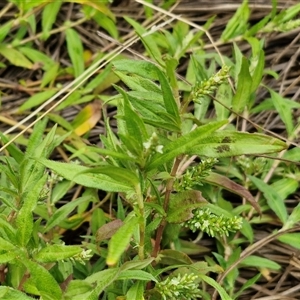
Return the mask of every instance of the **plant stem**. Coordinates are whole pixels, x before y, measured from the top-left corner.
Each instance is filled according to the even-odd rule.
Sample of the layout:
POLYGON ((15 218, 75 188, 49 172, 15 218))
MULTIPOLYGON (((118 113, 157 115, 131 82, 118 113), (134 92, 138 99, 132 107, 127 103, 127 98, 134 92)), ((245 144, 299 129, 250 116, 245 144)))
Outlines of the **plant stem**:
MULTIPOLYGON (((178 156, 175 161, 170 174, 172 178, 167 181, 163 207, 165 212, 167 212, 169 204, 170 198, 171 193, 173 189, 174 179, 177 173, 177 171, 180 165, 181 159, 182 161, 182 156, 178 156)), ((164 217, 161 222, 157 230, 156 236, 155 243, 152 256, 157 257, 159 250, 162 237, 164 229, 167 223, 165 217, 164 217)))
POLYGON ((138 185, 136 188, 137 195, 137 199, 139 211, 139 230, 140 236, 139 245, 138 256, 139 254, 139 259, 142 260, 144 259, 144 254, 145 236, 145 222, 144 205, 144 201, 143 196, 141 190, 140 184, 138 184, 138 185))

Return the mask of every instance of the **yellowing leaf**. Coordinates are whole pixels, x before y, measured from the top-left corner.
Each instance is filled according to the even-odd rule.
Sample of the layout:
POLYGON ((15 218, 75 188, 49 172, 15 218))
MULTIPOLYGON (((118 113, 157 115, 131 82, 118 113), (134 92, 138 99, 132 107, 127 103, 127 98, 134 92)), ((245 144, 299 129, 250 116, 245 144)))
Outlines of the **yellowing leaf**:
POLYGON ((93 53, 89 50, 84 50, 83 55, 83 59, 85 64, 87 65, 91 63, 93 53))
POLYGON ((16 66, 22 67, 26 68, 31 69, 33 68, 33 64, 20 52, 17 50, 13 48, 10 48, 6 45, 0 45, 0 54, 6 58, 10 63, 16 66))
POLYGON ((87 105, 76 117, 73 121, 72 124, 75 133, 79 136, 81 136, 87 132, 95 126, 100 119, 101 117, 101 106, 100 102, 96 101, 92 103, 87 105))
POLYGON ((73 0, 71 1, 65 1, 68 2, 73 2, 92 7, 97 10, 101 12, 109 17, 114 21, 115 21, 115 17, 113 13, 108 9, 107 5, 104 4, 99 1, 90 0, 73 0))

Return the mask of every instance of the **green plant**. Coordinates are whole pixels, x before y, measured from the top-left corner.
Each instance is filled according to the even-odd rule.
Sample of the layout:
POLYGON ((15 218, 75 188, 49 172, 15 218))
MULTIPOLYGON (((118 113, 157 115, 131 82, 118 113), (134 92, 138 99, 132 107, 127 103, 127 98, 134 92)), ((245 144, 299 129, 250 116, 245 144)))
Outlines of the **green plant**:
MULTIPOLYGON (((88 146, 77 136, 89 131, 83 128, 85 114, 94 115, 85 109, 71 124, 54 115, 49 116, 51 120, 57 121, 64 129, 54 127, 44 136, 48 120, 38 122, 26 144, 25 153, 12 144, 6 147, 8 156, 0 156, 1 168, 0 196, 1 202, 0 259, 2 274, 0 294, 3 299, 31 299, 36 296, 45 299, 118 299, 210 299, 204 284, 214 287, 223 299, 237 299, 240 293, 260 277, 255 276, 236 294, 235 283, 240 266, 264 267, 277 270, 279 266, 269 260, 252 256, 254 245, 241 252, 241 244, 254 241, 251 222, 262 222, 271 210, 281 222, 282 228, 270 235, 292 245, 299 236, 290 232, 299 220, 299 206, 289 214, 283 200, 298 187, 298 171, 285 168, 289 175, 268 185, 263 180, 265 173, 271 169, 269 159, 253 157, 262 154, 284 151, 287 157, 298 158, 299 154, 287 149, 287 144, 273 137, 262 134, 236 131, 233 125, 236 116, 244 112, 276 108, 286 126, 291 141, 299 130, 294 124, 289 109, 297 106, 270 89, 271 101, 266 100, 258 106, 254 105, 255 94, 264 72, 264 54, 262 42, 251 36, 271 21, 276 25, 281 19, 270 16, 255 32, 248 29, 248 24, 234 25, 240 14, 249 15, 246 0, 221 36, 227 41, 243 34, 248 38, 253 52, 249 58, 244 57, 236 44, 234 48, 235 58, 212 55, 201 50, 194 52, 189 61, 186 80, 176 74, 176 69, 190 47, 197 47, 201 32, 193 34, 185 23, 177 22, 172 33, 164 31, 147 34, 147 30, 130 18, 125 18, 136 30, 152 61, 121 59, 114 61, 103 73, 99 74, 71 96, 59 108, 90 101, 97 86, 113 72, 113 83, 121 80, 126 87, 114 86, 118 94, 107 99, 105 104, 114 104, 117 109, 117 131, 112 130, 109 118, 104 114, 106 134, 100 135, 101 147, 88 146), (197 233, 197 242, 205 232, 216 239, 218 253, 213 254, 218 264, 209 256, 205 261, 193 261, 188 254, 202 252, 200 246, 184 238, 192 231, 197 233), (90 231, 81 245, 64 245, 62 236, 64 231, 75 229, 90 220, 90 231), (61 144, 72 154, 69 164, 48 159, 53 150, 61 144), (249 203, 234 208, 228 200, 222 199, 221 189, 245 198, 249 203), (82 194, 74 200, 62 205, 58 202, 76 185, 84 186, 82 194), (265 195, 258 204, 247 189, 255 187, 265 195), (209 276, 211 272, 222 274, 223 286, 209 276), (207 111, 212 104, 216 115, 207 119, 207 111), (102 206, 109 200, 113 209, 107 210, 102 206), (228 168, 228 159, 233 157, 232 168, 228 168), (106 191, 105 197, 99 196, 97 190, 106 191)), ((73 70, 61 70, 53 61, 45 71, 41 88, 53 84, 59 72, 66 71, 78 79, 84 72, 84 65, 77 55, 83 55, 82 44, 72 24, 67 22, 60 30, 67 29, 67 45, 73 70)), ((25 110, 39 105, 56 92, 54 88, 31 97, 20 109, 25 110)), ((20 47, 20 41, 11 44, 20 61, 27 63, 21 53, 34 61, 33 49, 20 47)), ((92 7, 92 2, 86 1, 84 21, 98 13, 92 7)), ((53 24, 43 25, 42 38, 48 39, 53 24)), ((20 1, 20 10, 31 15, 30 8, 20 1)), ((4 45, 0 50, 9 62, 8 47, 4 45)), ((42 11, 56 11, 51 3, 42 11)), ((8 137, 1 134, 2 143, 8 143, 8 137)), ((2 28, 4 39, 10 25, 2 28)), ((106 7, 101 5, 102 13, 110 14, 106 7)))
MULTIPOLYGON (((171 224, 192 223, 191 219, 199 215, 193 211, 200 207, 204 209, 208 204, 197 189, 191 189, 173 194, 174 190, 173 185, 182 162, 192 155, 216 157, 216 158, 242 154, 262 153, 279 151, 285 148, 285 144, 273 138, 259 134, 243 133, 221 129, 228 121, 208 121, 203 125, 198 126, 190 122, 188 132, 186 122, 190 120, 190 116, 186 119, 186 112, 181 110, 181 102, 174 97, 174 92, 163 70, 148 62, 120 60, 114 63, 115 71, 133 90, 127 92, 116 86, 120 94, 118 98, 118 129, 117 137, 107 125, 108 135, 101 138, 106 156, 92 168, 74 164, 67 164, 47 160, 45 156, 39 156, 40 151, 35 151, 33 158, 40 171, 35 173, 38 179, 46 166, 64 178, 87 187, 120 193, 122 199, 131 207, 132 211, 116 226, 110 227, 109 223, 99 228, 96 234, 106 236, 97 242, 107 240, 108 231, 113 230, 106 254, 92 246, 93 253, 106 258, 106 263, 114 268, 97 272, 82 281, 84 288, 78 290, 78 286, 70 283, 66 292, 66 297, 72 294, 72 289, 76 288, 77 294, 87 299, 95 299, 106 288, 114 288, 117 297, 118 281, 123 278, 128 282, 123 295, 133 292, 148 295, 151 299, 151 290, 146 290, 143 284, 133 284, 127 281, 135 279, 157 282, 157 277, 166 270, 160 256, 177 260, 182 255, 180 251, 180 229, 173 233, 173 238, 178 244, 170 255, 160 254, 161 244, 166 248, 170 248, 170 237, 162 244, 164 230, 171 224), (138 104, 144 100, 145 93, 156 99, 145 109, 139 109, 138 104), (148 111, 156 115, 156 119, 148 117, 148 111), (91 282, 97 282, 97 287, 93 290, 91 282), (131 72, 131 76, 125 75, 124 71, 131 72), (150 245, 154 237, 154 247, 150 245), (133 89, 133 85, 139 89, 133 89), (127 254, 123 254, 127 248, 127 254), (139 86, 135 84, 138 80, 139 86)), ((32 212, 37 204, 37 196, 45 182, 43 178, 34 202, 23 217, 22 210, 29 205, 27 200, 17 214, 17 219, 22 218, 21 222, 25 226, 21 246, 26 247, 32 232, 27 230, 34 227, 32 212)), ((239 229, 241 225, 232 226, 230 220, 222 217, 218 208, 210 203, 217 219, 217 214, 228 227, 224 229, 209 227, 209 234, 221 236, 229 231, 239 229)), ((45 234, 57 224, 58 210, 49 218, 44 228, 45 234)), ((54 134, 54 129, 44 142, 48 150, 53 149, 55 145, 51 140, 54 134)), ((198 178, 198 173, 205 177, 205 173, 201 169, 189 174, 198 178)), ((197 270, 191 261, 186 267, 197 270)), ((203 275, 209 270, 196 271, 203 275)), ((27 260, 32 264, 39 265, 36 261, 27 260)), ((36 144, 27 148, 32 149, 38 148, 36 144)), ((43 295, 37 286, 38 294, 43 295)), ((161 291, 160 284, 159 287, 154 291, 161 291)), ((231 218, 237 218, 227 212, 231 218)), ((30 141, 36 139, 34 134, 30 141)), ((45 260, 37 260, 41 264, 45 260)), ((77 247, 78 255, 81 249, 77 247)), ((224 300, 228 297, 223 294, 224 300)))

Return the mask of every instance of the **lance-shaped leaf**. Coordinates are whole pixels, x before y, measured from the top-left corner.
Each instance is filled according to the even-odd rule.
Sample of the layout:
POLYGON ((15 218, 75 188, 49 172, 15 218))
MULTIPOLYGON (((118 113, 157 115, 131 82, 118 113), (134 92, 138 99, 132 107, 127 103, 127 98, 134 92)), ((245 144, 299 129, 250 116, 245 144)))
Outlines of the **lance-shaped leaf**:
POLYGON ((208 124, 204 125, 177 139, 171 142, 165 146, 163 150, 163 154, 156 154, 146 169, 150 170, 166 163, 180 154, 184 154, 188 153, 195 147, 205 138, 209 138, 215 131, 227 123, 227 121, 220 121, 218 122, 212 122, 208 124))
POLYGON ((55 23, 57 16, 57 15, 60 10, 61 4, 62 6, 62 1, 54 1, 47 4, 46 5, 42 12, 42 39, 45 40, 50 36, 50 31, 52 28, 54 23, 55 23))
POLYGON ((28 296, 24 293, 21 293, 23 292, 17 290, 10 287, 5 286, 1 286, 0 289, 0 298, 5 299, 10 299, 27 300, 33 300, 34 298, 28 296))
POLYGON ((147 34, 147 33, 146 29, 142 27, 139 23, 134 20, 130 18, 125 16, 125 20, 131 25, 133 26, 136 32, 139 36, 147 51, 152 58, 153 60, 157 61, 160 65, 164 65, 164 62, 161 57, 162 56, 161 52, 158 47, 157 43, 151 34, 147 34))
POLYGON ((37 181, 35 186, 29 185, 33 188, 30 191, 28 190, 22 194, 22 198, 23 206, 19 211, 16 220, 17 229, 16 236, 17 242, 19 246, 25 247, 31 238, 34 225, 33 222, 33 215, 32 213, 36 206, 39 199, 40 194, 46 181, 46 174, 37 181))
POLYGON ((114 68, 118 71, 139 75, 139 76, 153 80, 158 80, 158 76, 155 65, 149 62, 143 60, 139 60, 119 59, 121 60, 114 61, 113 64, 114 68))
POLYGON ((83 54, 83 47, 81 39, 79 34, 75 30, 71 28, 67 28, 65 31, 68 53, 72 62, 73 67, 74 69, 74 73, 75 77, 76 77, 80 76, 83 72, 85 67, 84 65, 83 54))
POLYGON ((161 90, 165 107, 164 107, 168 114, 172 116, 178 128, 180 127, 180 119, 178 106, 171 87, 169 83, 165 74, 155 65, 148 62, 134 61, 125 60, 121 60, 114 63, 115 68, 118 70, 139 75, 145 78, 156 80, 158 79, 161 85, 161 90))
POLYGON ((134 230, 136 227, 138 223, 138 218, 136 217, 132 217, 132 218, 126 221, 123 226, 121 226, 113 236, 109 242, 108 255, 106 259, 107 264, 111 266, 116 264, 119 260, 121 256, 124 252, 128 246, 134 230))
POLYGON ((202 179, 203 182, 206 182, 210 184, 216 185, 222 188, 240 196, 245 198, 259 213, 261 211, 260 210, 259 206, 252 195, 251 194, 246 188, 236 183, 225 176, 215 173, 211 172, 209 175, 202 179))
POLYGON ((1 46, 0 44, 0 55, 2 55, 4 57, 13 65, 25 68, 32 69, 33 65, 22 53, 17 50, 6 45, 2 44, 1 46))
POLYGON ((249 133, 229 131, 219 131, 211 135, 199 140, 197 145, 189 149, 188 154, 194 155, 195 154, 200 156, 204 155, 209 157, 213 157, 217 158, 222 157, 227 157, 241 155, 272 153, 281 151, 287 148, 286 144, 278 139, 263 134, 253 133, 249 133))
POLYGON ((243 57, 242 59, 242 63, 240 72, 238 76, 238 81, 236 93, 233 98, 232 101, 232 107, 235 112, 238 113, 243 112, 244 108, 248 106, 251 93, 252 82, 252 78, 249 71, 249 65, 247 59, 243 57))
POLYGON ((62 299, 62 292, 59 286, 59 285, 54 278, 49 272, 47 269, 37 263, 32 261, 28 259, 22 259, 21 263, 22 262, 25 265, 29 272, 31 281, 39 292, 42 299, 47 299, 58 300, 62 299))
POLYGON ((40 159, 39 162, 46 166, 65 178, 78 184, 89 187, 111 192, 126 192, 133 191, 137 183, 138 183, 138 179, 134 173, 128 170, 121 168, 113 166, 104 166, 93 169, 79 165, 62 163, 44 159, 40 159))
POLYGON ((273 187, 269 185, 262 180, 258 178, 253 176, 249 176, 250 179, 263 194, 266 199, 269 206, 276 214, 283 224, 285 224, 288 218, 288 215, 284 200, 286 200, 280 196, 273 187))
POLYGON ((34 254, 34 258, 37 262, 44 263, 54 262, 67 259, 67 258, 74 257, 74 256, 79 254, 82 252, 82 248, 78 246, 73 246, 59 245, 55 244, 53 245, 49 245, 38 252, 34 254))
MULTIPOLYGON (((124 128, 125 132, 124 132, 130 140, 135 147, 139 149, 134 149, 138 152, 143 150, 143 144, 148 138, 147 130, 144 123, 141 118, 136 112, 129 101, 128 97, 125 91, 119 87, 115 86, 118 92, 123 96, 122 109, 122 113, 119 117, 123 119, 124 128)), ((124 143, 124 138, 123 141, 124 143)))
POLYGON ((181 223, 186 221, 193 217, 192 211, 197 208, 203 206, 208 202, 203 198, 200 191, 193 190, 189 190, 179 193, 175 194, 171 194, 170 199, 170 203, 167 216, 167 221, 170 223, 181 223))

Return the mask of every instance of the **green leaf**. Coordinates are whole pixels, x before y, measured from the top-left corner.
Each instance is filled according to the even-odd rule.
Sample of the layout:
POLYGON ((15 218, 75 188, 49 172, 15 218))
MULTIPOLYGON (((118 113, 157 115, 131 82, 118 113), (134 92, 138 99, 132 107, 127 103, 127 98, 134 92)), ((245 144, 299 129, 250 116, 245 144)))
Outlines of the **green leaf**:
POLYGON ((16 249, 17 249, 15 245, 9 242, 1 237, 0 238, 0 251, 12 251, 16 249))
POLYGON ((291 137, 294 131, 293 118, 292 110, 287 106, 287 104, 282 96, 276 92, 271 89, 269 89, 271 96, 272 102, 274 105, 276 109, 276 110, 279 114, 281 119, 284 123, 289 137, 291 137))
POLYGON ((135 96, 146 96, 146 100, 147 98, 148 100, 150 96, 153 101, 163 103, 163 99, 161 94, 161 90, 158 85, 149 79, 144 77, 142 77, 136 74, 135 74, 134 78, 129 72, 129 75, 127 75, 122 72, 115 70, 115 74, 133 91, 129 91, 128 94, 135 96))
POLYGON ((277 26, 277 24, 279 25, 283 23, 287 22, 293 18, 299 13, 300 9, 300 4, 297 4, 293 5, 284 10, 281 11, 278 15, 274 17, 273 21, 277 26))
POLYGON ((0 263, 2 264, 6 264, 14 260, 19 256, 19 251, 20 253, 19 249, 13 249, 15 250, 11 250, 0 254, 0 263))
POLYGON ((293 210, 291 214, 288 218, 287 222, 284 224, 283 229, 288 229, 293 227, 296 223, 300 221, 300 203, 298 203, 298 204, 293 210))
POLYGON ((123 98, 123 111, 124 115, 120 116, 124 119, 127 133, 130 138, 135 140, 139 146, 141 152, 143 149, 143 142, 145 142, 148 138, 148 136, 146 128, 142 120, 139 115, 135 112, 129 101, 128 97, 126 93, 123 89, 120 88, 115 86, 115 87, 120 94, 122 94, 123 98))
POLYGON ((144 284, 142 281, 138 281, 134 283, 127 292, 126 295, 126 299, 144 300, 145 299, 144 296, 145 285, 144 284))
POLYGON ((2 44, 1 46, 0 44, 0 54, 8 60, 12 65, 29 69, 32 69, 33 65, 22 53, 15 49, 10 47, 7 45, 2 44))
POLYGON ((54 245, 47 245, 46 247, 42 249, 38 252, 34 254, 34 259, 38 262, 43 263, 47 263, 54 262, 67 259, 73 257, 78 254, 82 252, 82 248, 78 246, 55 245, 54 245))
POLYGON ((121 271, 119 275, 118 276, 118 280, 128 280, 132 279, 139 280, 148 281, 152 281, 157 282, 156 278, 151 274, 145 271, 139 270, 124 270, 126 271, 121 271))
POLYGON ((223 287, 218 284, 215 280, 207 276, 200 273, 198 273, 198 275, 202 280, 210 285, 215 288, 218 292, 222 300, 232 300, 232 299, 226 292, 223 288, 223 287))
POLYGON ((44 159, 40 159, 39 162, 46 166, 65 178, 78 184, 81 185, 107 191, 114 192, 128 192, 134 190, 133 186, 138 180, 133 173, 125 169, 120 168, 112 166, 104 166, 101 168, 93 169, 78 165, 72 164, 68 164, 44 159))
POLYGON ((213 134, 218 129, 227 123, 227 121, 221 121, 217 122, 212 122, 197 128, 189 133, 173 141, 166 145, 163 149, 163 154, 158 153, 154 155, 152 160, 147 167, 148 171, 155 168, 166 163, 177 156, 181 154, 186 154, 190 152, 199 142, 202 139, 213 134))
POLYGON ((49 219, 45 227, 44 228, 43 232, 47 232, 48 231, 54 227, 59 224, 66 219, 66 218, 76 207, 82 203, 89 202, 90 198, 90 196, 82 196, 84 197, 80 197, 73 201, 69 202, 66 204, 62 206, 54 212, 54 213, 49 219))
POLYGON ((287 233, 282 235, 277 238, 280 242, 287 244, 295 248, 300 250, 300 242, 299 244, 300 237, 300 233, 287 233))
POLYGON ((247 220, 243 219, 243 224, 241 229, 240 230, 241 233, 248 239, 250 243, 253 243, 254 237, 253 229, 252 227, 247 220))
POLYGON ((238 292, 234 294, 234 300, 239 298, 238 297, 244 292, 242 291, 246 291, 245 290, 252 287, 255 283, 261 276, 260 272, 259 274, 256 275, 245 282, 241 288, 239 288, 238 292))
POLYGON ((119 59, 121 60, 114 61, 113 64, 114 68, 118 71, 134 74, 141 76, 143 78, 147 78, 153 80, 158 80, 157 68, 154 64, 147 61, 141 60, 119 59))
POLYGON ((240 72, 238 76, 238 80, 236 93, 233 98, 232 103, 232 107, 235 113, 241 113, 248 105, 249 99, 250 99, 252 83, 252 78, 249 71, 249 66, 248 61, 244 56, 242 59, 242 63, 240 72))
MULTIPOLYGON (((57 182, 52 190, 51 195, 51 203, 55 204, 56 203, 61 199, 62 199, 65 194, 74 186, 74 183, 71 182, 67 180, 64 180, 57 182)), ((69 201, 66 205, 70 203, 69 201)))
POLYGON ((67 289, 67 290, 64 295, 66 300, 80 300, 84 299, 84 295, 92 292, 93 288, 92 284, 90 284, 82 280, 73 280, 68 284, 67 289))
MULTIPOLYGON (((121 152, 112 151, 108 149, 96 147, 90 147, 86 146, 87 153, 88 152, 93 152, 98 153, 106 157, 110 157, 124 160, 131 161, 135 161, 135 158, 132 157, 128 155, 121 152)), ((74 157, 73 155, 72 157, 74 157)))
MULTIPOLYGON (((20 285, 21 281, 25 280, 24 279, 24 275, 26 271, 26 267, 23 264, 19 263, 15 263, 17 262, 17 258, 14 262, 14 263, 9 264, 9 271, 6 275, 6 285, 10 286, 16 289, 17 290, 20 285)), ((21 252, 19 248, 19 257, 21 252)), ((24 255, 24 253, 21 254, 24 255)))
MULTIPOLYGON (((258 32, 262 30, 269 21, 271 19, 271 15, 273 15, 270 13, 263 18, 252 26, 251 28, 246 31, 245 35, 246 37, 255 36, 258 32)), ((276 2, 278 1, 276 0, 275 0, 276 2)))
POLYGON ((289 195, 294 193, 298 189, 299 183, 296 179, 292 178, 283 178, 273 182, 271 185, 281 198, 286 199, 289 195))
POLYGON ((26 100, 19 108, 19 112, 22 112, 31 108, 38 106, 42 104, 51 97, 58 91, 54 90, 45 90, 47 91, 40 92, 35 94, 26 100))
POLYGON ((138 218, 136 217, 132 217, 132 218, 125 220, 124 225, 119 228, 118 230, 113 236, 109 242, 108 247, 108 255, 106 259, 106 263, 111 266, 116 264, 125 250, 128 246, 134 230, 136 227, 138 223, 138 218))
POLYGON ((275 262, 269 259, 264 258, 259 256, 251 255, 247 257, 242 260, 241 265, 245 266, 261 268, 266 268, 274 270, 280 270, 281 266, 275 262))
POLYGON ((126 16, 123 18, 131 25, 132 25, 139 36, 145 47, 148 53, 153 60, 158 62, 161 66, 164 66, 164 62, 161 57, 161 52, 158 47, 157 43, 151 35, 152 34, 147 34, 147 32, 139 23, 132 19, 126 16))
POLYGON ((287 220, 288 216, 286 207, 284 201, 284 199, 280 197, 280 196, 274 189, 274 188, 264 182, 260 179, 250 175, 248 176, 250 179, 263 194, 266 199, 269 206, 275 213, 282 222, 284 225, 287 220))
POLYGON ((224 105, 230 108, 233 95, 232 97, 232 91, 230 85, 226 83, 227 84, 221 84, 217 90, 216 96, 216 100, 217 98, 218 102, 214 100, 214 104, 218 121, 228 119, 229 114, 230 112, 224 105))
MULTIPOLYGON (((103 2, 91 0, 68 0, 68 2, 73 2, 80 3, 80 4, 88 6, 95 9, 95 10, 100 12, 104 15, 110 18, 115 22, 115 16, 109 8, 109 7, 106 2, 103 2)), ((94 10, 92 10, 92 15, 94 12, 94 10)))
POLYGON ((44 118, 44 119, 36 123, 34 127, 33 131, 29 138, 25 154, 27 158, 35 155, 37 149, 40 145, 42 143, 43 137, 44 132, 48 121, 47 118, 44 118))
MULTIPOLYGON (((7 219, 7 216, 1 214, 0 217, 0 221, 1 235, 6 241, 12 243, 14 246, 16 243, 16 229, 11 225, 7 219)), ((17 210, 16 208, 13 209, 17 210)), ((0 248, 1 250, 1 246, 0 248)), ((1 244, 2 246, 2 243, 1 244)))
MULTIPOLYGON (((16 162, 20 164, 24 158, 24 155, 22 151, 12 143, 10 145, 6 147, 6 149, 11 156, 16 160, 16 162)), ((4 144, 8 143, 9 141, 9 139, 4 135, 0 131, 0 141, 4 144)))
POLYGON ((40 178, 33 187, 30 191, 26 191, 22 196, 23 205, 18 214, 16 220, 17 229, 16 236, 17 241, 19 246, 25 247, 29 241, 31 237, 33 228, 33 217, 32 213, 37 204, 41 192, 47 179, 47 175, 46 174, 40 178))
POLYGON ((42 81, 40 86, 42 90, 42 88, 43 88, 50 83, 54 83, 55 80, 58 74, 59 68, 59 63, 54 63, 52 66, 47 69, 43 76, 42 81))
POLYGON ((44 8, 42 12, 42 34, 41 39, 45 41, 50 35, 50 31, 52 28, 57 18, 57 15, 59 11, 63 1, 59 0, 56 1, 50 2, 44 7, 44 8))
POLYGON ((173 266, 174 265, 190 265, 194 262, 192 260, 187 254, 177 250, 171 249, 164 249, 159 252, 159 255, 161 255, 160 264, 173 266))
MULTIPOLYGON (((126 184, 132 188, 130 189, 135 189, 135 188, 139 183, 139 179, 134 172, 128 169, 123 168, 110 165, 106 165, 98 167, 89 170, 89 171, 86 172, 92 174, 96 172, 104 175, 108 176, 114 180, 120 184, 118 185, 126 184)), ((80 176, 81 174, 77 175, 80 176)), ((85 171, 82 172, 85 173, 85 171)))
POLYGON ((130 102, 139 113, 142 117, 144 122, 160 129, 164 129, 177 132, 178 130, 178 126, 172 117, 166 112, 162 102, 156 100, 161 98, 161 94, 151 94, 151 92, 144 96, 142 94, 138 95, 133 93, 134 92, 129 92, 128 94, 130 102), (151 99, 152 95, 156 98, 151 99), (157 114, 158 110, 161 113, 157 114))
MULTIPOLYGON (((140 61, 119 60, 114 63, 115 68, 119 71, 128 72, 142 76, 142 77, 160 81, 163 99, 165 106, 165 110, 174 118, 176 126, 180 127, 180 122, 179 111, 178 106, 171 87, 169 83, 165 74, 155 65, 148 62, 140 61)), ((129 81, 132 89, 132 81, 133 80, 129 81)), ((157 92, 157 89, 154 90, 152 89, 153 92, 157 92)), ((145 88, 146 91, 149 88, 145 88)))
POLYGON ((244 0, 242 4, 238 8, 236 12, 233 17, 229 20, 224 31, 222 33, 221 38, 224 42, 239 35, 244 33, 245 32, 247 28, 247 24, 250 14, 250 10, 248 4, 248 0, 244 0))
POLYGON ((79 299, 92 300, 98 300, 99 298, 100 293, 107 287, 114 282, 117 278, 118 272, 119 274, 119 269, 115 268, 111 269, 109 269, 95 273, 85 279, 85 282, 90 283, 94 285, 94 288, 92 292, 86 297, 82 297, 79 299))
MULTIPOLYGON (((93 15, 93 19, 96 21, 99 26, 107 31, 111 37, 117 40, 119 39, 119 32, 117 28, 115 22, 113 17, 113 19, 100 12, 95 12, 97 13, 93 15)), ((106 5, 104 2, 103 5, 106 5)))
POLYGON ((0 27, 0 43, 2 43, 2 42, 9 32, 11 28, 13 25, 14 20, 13 19, 9 19, 11 20, 9 21, 0 27))
POLYGON ((178 105, 174 96, 173 93, 172 89, 165 75, 161 70, 157 68, 157 71, 159 79, 161 86, 162 93, 166 111, 171 115, 173 116, 179 128, 180 128, 180 121, 179 110, 178 105))
POLYGON ((52 58, 42 52, 39 51, 29 47, 19 47, 18 50, 28 57, 30 60, 37 64, 42 64, 43 71, 44 70, 48 70, 54 63, 55 65, 55 61, 51 59, 52 58))
POLYGON ((0 286, 0 298, 4 300, 10 300, 14 299, 23 300, 31 300, 36 299, 31 297, 30 297, 18 290, 7 286, 0 286))
POLYGON ((68 53, 69 55, 74 69, 74 73, 75 77, 79 77, 84 71, 83 49, 83 46, 79 35, 74 29, 70 28, 69 28, 65 30, 68 53))
POLYGON ((263 43, 259 41, 259 40, 255 38, 250 37, 246 40, 251 44, 252 50, 251 67, 250 65, 252 80, 251 93, 255 92, 261 83, 264 72, 265 60, 265 56, 263 48, 263 43))
POLYGON ((199 139, 197 145, 193 146, 187 153, 193 155, 204 155, 208 157, 216 157, 214 158, 227 157, 241 155, 260 154, 278 152, 287 148, 285 143, 275 138, 266 135, 255 133, 249 133, 229 131, 219 131, 203 139, 199 139))
POLYGON ((48 271, 42 266, 37 263, 31 261, 27 259, 22 259, 22 263, 26 266, 30 274, 30 279, 34 284, 36 288, 39 292, 42 298, 46 300, 61 300, 62 298, 62 292, 59 285, 58 284, 48 271))
POLYGON ((202 206, 207 202, 202 196, 200 191, 192 190, 188 190, 190 191, 186 191, 170 195, 170 203, 167 216, 167 221, 170 223, 180 223, 184 222, 193 217, 192 211, 196 208, 202 206))
POLYGON ((143 269, 150 265, 155 259, 154 257, 149 257, 149 258, 142 260, 133 260, 125 262, 120 268, 121 272, 122 271, 133 269, 143 269))

